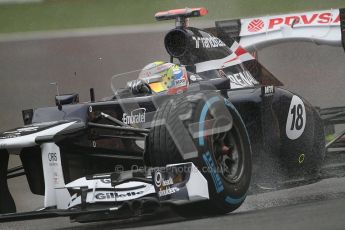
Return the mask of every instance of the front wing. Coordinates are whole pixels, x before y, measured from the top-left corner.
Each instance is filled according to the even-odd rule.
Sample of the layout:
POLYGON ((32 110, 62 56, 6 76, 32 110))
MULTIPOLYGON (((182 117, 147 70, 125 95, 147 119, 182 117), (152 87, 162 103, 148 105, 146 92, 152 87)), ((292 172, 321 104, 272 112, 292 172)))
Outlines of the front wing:
POLYGON ((62 187, 55 187, 55 199, 60 203, 67 203, 67 209, 50 207, 37 211, 21 213, 0 214, 0 222, 59 217, 71 217, 72 220, 80 222, 89 222, 110 219, 120 219, 152 214, 162 206, 169 205, 177 205, 209 199, 208 185, 207 181, 193 163, 181 163, 159 168, 144 169, 136 171, 115 172, 107 174, 100 174, 87 176, 76 180, 62 187), (58 191, 68 190, 70 197, 58 191))

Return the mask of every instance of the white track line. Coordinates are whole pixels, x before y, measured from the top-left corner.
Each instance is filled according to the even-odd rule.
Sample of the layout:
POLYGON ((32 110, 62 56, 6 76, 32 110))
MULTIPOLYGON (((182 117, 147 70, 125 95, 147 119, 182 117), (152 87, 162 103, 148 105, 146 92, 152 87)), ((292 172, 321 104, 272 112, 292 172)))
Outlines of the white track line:
MULTIPOLYGON (((57 39, 65 38, 82 37, 88 37, 109 35, 124 34, 146 33, 167 31, 174 28, 174 23, 175 22, 171 21, 168 23, 146 24, 142 25, 120 26, 114 26, 91 28, 86 28, 72 29, 49 31, 21 32, 18 33, 0 34, 0 42, 23 41, 34 40, 57 39)), ((210 27, 214 26, 214 21, 200 21, 195 22, 191 24, 195 27, 210 27)))

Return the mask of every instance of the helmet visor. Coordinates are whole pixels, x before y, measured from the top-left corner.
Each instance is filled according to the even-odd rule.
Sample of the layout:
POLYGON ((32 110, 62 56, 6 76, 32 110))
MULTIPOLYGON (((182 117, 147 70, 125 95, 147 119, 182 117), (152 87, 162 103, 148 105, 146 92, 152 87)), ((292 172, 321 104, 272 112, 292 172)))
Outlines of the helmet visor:
POLYGON ((152 82, 154 83, 150 83, 149 85, 152 91, 156 93, 158 93, 168 90, 168 89, 167 85, 162 82, 152 82))

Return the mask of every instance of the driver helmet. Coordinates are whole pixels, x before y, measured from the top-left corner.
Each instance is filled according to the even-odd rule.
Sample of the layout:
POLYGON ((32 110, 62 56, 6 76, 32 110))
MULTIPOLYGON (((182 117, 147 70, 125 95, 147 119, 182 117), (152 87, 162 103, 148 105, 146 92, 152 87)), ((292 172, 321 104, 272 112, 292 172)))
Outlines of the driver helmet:
POLYGON ((150 87, 153 92, 158 93, 162 93, 168 91, 168 94, 175 94, 186 90, 189 84, 186 68, 177 64, 160 61, 156 61, 145 66, 142 70, 139 75, 139 79, 144 80, 150 87))

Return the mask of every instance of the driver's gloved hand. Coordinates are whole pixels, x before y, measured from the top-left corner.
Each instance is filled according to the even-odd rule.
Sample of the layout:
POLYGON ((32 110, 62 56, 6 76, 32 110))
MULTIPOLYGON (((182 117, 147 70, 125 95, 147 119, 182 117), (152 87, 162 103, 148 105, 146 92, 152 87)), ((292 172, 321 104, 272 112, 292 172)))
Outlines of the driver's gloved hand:
POLYGON ((140 79, 136 79, 138 80, 134 80, 127 83, 127 87, 134 95, 139 94, 152 94, 152 92, 150 86, 144 81, 140 79))

